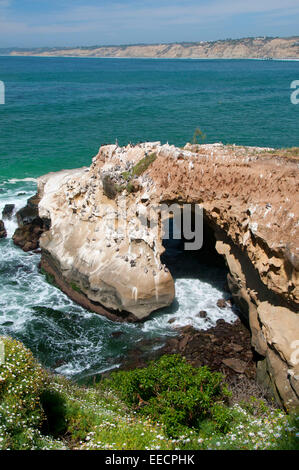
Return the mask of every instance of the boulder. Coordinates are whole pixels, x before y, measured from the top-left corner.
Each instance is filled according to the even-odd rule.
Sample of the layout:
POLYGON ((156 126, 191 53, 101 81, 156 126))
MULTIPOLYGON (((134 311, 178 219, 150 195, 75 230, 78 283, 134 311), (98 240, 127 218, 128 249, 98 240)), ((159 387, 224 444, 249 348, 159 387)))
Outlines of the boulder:
POLYGON ((245 371, 247 365, 246 362, 236 358, 228 358, 222 360, 223 364, 228 367, 235 371, 236 373, 243 374, 245 371))
POLYGON ((22 248, 25 252, 37 250, 39 247, 39 239, 43 232, 49 229, 49 221, 40 217, 38 211, 39 196, 36 195, 28 199, 26 206, 17 212, 16 217, 17 215, 18 227, 13 236, 13 240, 14 244, 22 248))
POLYGON ((4 238, 8 235, 7 234, 4 223, 1 219, 0 222, 0 238, 4 238))
POLYGON ((12 217, 15 206, 14 204, 6 204, 2 212, 2 218, 10 220, 12 217))
POLYGON ((224 299, 219 299, 217 302, 217 306, 222 309, 226 308, 227 304, 226 306, 226 300, 224 299))
POLYGON ((203 310, 199 312, 197 316, 199 316, 201 318, 206 318, 207 316, 207 312, 203 310))

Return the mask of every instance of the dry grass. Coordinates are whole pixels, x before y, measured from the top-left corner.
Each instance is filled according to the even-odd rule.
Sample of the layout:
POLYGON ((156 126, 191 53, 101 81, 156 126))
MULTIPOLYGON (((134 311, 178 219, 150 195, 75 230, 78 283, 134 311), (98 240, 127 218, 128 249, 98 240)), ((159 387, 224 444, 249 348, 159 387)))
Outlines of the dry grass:
POLYGON ((241 376, 236 376, 226 377, 226 382, 232 395, 230 399, 230 405, 233 406, 234 404, 245 403, 252 403, 252 397, 258 402, 262 401, 272 409, 277 409, 278 405, 274 401, 267 390, 266 390, 254 380, 243 375, 241 376))
POLYGON ((273 149, 268 151, 264 151, 261 155, 262 156, 278 158, 281 158, 293 161, 298 161, 299 159, 299 147, 293 147, 289 148, 273 149))

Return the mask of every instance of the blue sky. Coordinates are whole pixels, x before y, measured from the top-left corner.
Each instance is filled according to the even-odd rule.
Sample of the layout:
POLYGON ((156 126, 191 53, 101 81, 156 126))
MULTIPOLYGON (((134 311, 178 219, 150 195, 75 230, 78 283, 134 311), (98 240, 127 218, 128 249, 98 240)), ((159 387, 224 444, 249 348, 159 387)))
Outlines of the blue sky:
POLYGON ((0 47, 64 46, 106 44, 121 44, 211 40, 252 36, 286 36, 299 35, 299 0, 158 0, 18 0, 0 0, 0 47))

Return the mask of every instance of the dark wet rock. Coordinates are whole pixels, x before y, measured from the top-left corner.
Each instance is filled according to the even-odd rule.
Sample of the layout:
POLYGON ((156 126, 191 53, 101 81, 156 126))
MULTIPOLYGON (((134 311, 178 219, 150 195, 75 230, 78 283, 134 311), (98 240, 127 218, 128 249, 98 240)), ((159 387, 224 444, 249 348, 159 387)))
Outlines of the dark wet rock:
POLYGON ((208 366, 211 370, 223 373, 228 380, 240 375, 240 373, 244 374, 249 381, 255 381, 256 373, 256 366, 252 352, 250 332, 248 330, 239 319, 232 324, 226 322, 220 318, 215 326, 206 330, 198 330, 189 325, 184 327, 177 328, 178 335, 176 337, 166 338, 163 346, 157 350, 146 350, 146 354, 142 352, 143 342, 138 343, 138 352, 135 347, 129 352, 129 356, 135 360, 124 359, 123 368, 130 369, 133 363, 137 367, 144 367, 150 360, 155 359, 165 354, 179 354, 185 357, 187 361, 195 367, 208 366))
POLYGON ((207 316, 207 312, 203 310, 201 311, 196 315, 201 318, 206 318, 207 316))
POLYGON ((32 223, 35 219, 39 218, 38 211, 38 209, 39 197, 36 195, 28 199, 26 206, 18 211, 16 215, 19 227, 32 223))
POLYGON ((44 231, 43 223, 37 220, 32 223, 18 228, 15 232, 13 236, 13 240, 14 244, 22 248, 26 252, 36 250, 39 248, 39 239, 41 235, 44 231))
POLYGON ((169 324, 171 324, 175 322, 176 320, 176 318, 170 318, 168 321, 169 324))
POLYGON ((6 204, 2 212, 2 218, 5 219, 11 220, 15 206, 14 204, 6 204))
POLYGON ((0 222, 0 238, 4 238, 8 235, 7 234, 4 223, 1 219, 0 222))
POLYGON ((20 210, 16 214, 19 227, 16 230, 13 236, 13 240, 14 244, 20 247, 26 252, 31 251, 35 251, 39 249, 39 240, 41 236, 45 231, 49 230, 50 225, 50 221, 46 219, 42 219, 39 217, 38 210, 39 197, 36 195, 28 199, 26 206, 20 210))
MULTIPOLYGON (((131 369, 146 367, 149 361, 157 359, 162 355, 161 352, 165 343, 162 338, 154 338, 152 339, 145 339, 139 342, 137 347, 135 347, 128 351, 122 362, 121 366, 118 368, 121 370, 133 370, 131 369)), ((175 339, 174 338, 170 338, 170 342, 175 339)), ((110 375, 109 373, 106 375, 110 375)))
POLYGON ((226 301, 225 299, 219 299, 217 302, 217 306, 222 309, 226 307, 227 306, 226 301))
POLYGON ((8 326, 11 326, 15 323, 12 321, 7 321, 3 323, 2 322, 1 326, 6 326, 4 327, 8 326))
POLYGON ((58 359, 60 360, 57 360, 53 366, 53 369, 56 369, 63 366, 64 365, 68 363, 63 359, 58 359))
POLYGON ((114 331, 116 332, 112 332, 111 337, 116 338, 118 338, 123 335, 123 332, 121 331, 114 331))

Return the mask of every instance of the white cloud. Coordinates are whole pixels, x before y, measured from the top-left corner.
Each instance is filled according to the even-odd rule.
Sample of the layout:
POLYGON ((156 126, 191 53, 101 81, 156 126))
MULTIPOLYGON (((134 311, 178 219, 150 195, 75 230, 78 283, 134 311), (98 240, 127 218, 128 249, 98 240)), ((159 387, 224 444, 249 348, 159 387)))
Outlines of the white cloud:
MULTIPOLYGON (((268 24, 273 20, 273 24, 277 25, 279 18, 285 18, 289 15, 293 17, 299 16, 299 0, 284 0, 283 5, 281 0, 210 0, 200 4, 190 0, 181 1, 176 3, 165 0, 157 4, 146 4, 132 0, 125 4, 110 2, 105 5, 94 6, 85 4, 81 6, 72 1, 72 7, 67 7, 68 3, 63 3, 64 9, 44 14, 39 13, 33 14, 12 15, 9 6, 13 6, 11 0, 0 0, 0 36, 16 34, 17 37, 35 36, 44 35, 55 38, 56 34, 67 35, 76 39, 76 34, 81 34, 80 38, 84 37, 84 33, 90 34, 95 31, 97 37, 104 42, 111 37, 116 37, 119 43, 126 41, 126 34, 129 30, 131 35, 136 37, 136 42, 143 41, 143 31, 159 30, 163 32, 163 28, 173 29, 172 37, 176 31, 175 26, 186 27, 186 37, 188 33, 188 25, 195 27, 198 26, 207 28, 209 24, 214 27, 226 21, 233 21, 237 15, 256 15, 260 18, 264 18, 268 24)), ((244 34, 248 35, 249 31, 244 34)))

